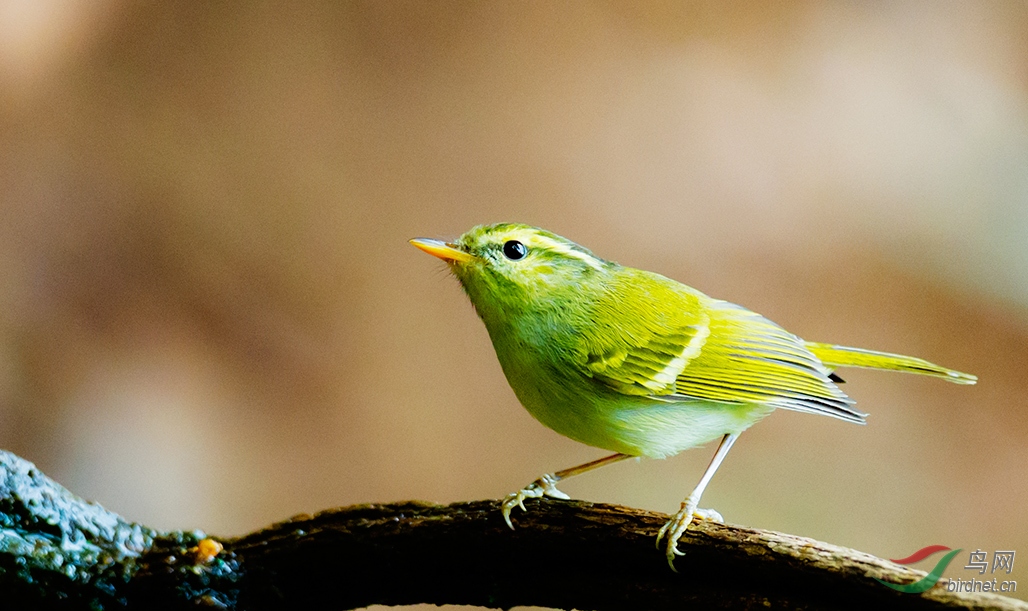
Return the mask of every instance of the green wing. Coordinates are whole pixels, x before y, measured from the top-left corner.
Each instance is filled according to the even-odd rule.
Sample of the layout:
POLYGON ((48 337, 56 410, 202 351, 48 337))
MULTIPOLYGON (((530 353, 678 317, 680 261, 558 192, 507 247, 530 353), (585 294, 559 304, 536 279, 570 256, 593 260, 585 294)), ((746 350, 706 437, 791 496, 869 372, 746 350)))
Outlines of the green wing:
POLYGON ((822 414, 862 424, 866 415, 852 408, 853 402, 828 377, 831 371, 816 358, 799 339, 763 317, 731 303, 714 300, 658 275, 631 276, 599 302, 592 318, 598 333, 580 338, 579 358, 585 374, 623 394, 649 396, 661 401, 712 401, 732 403, 758 403, 791 410, 822 414), (624 304, 633 304, 630 312, 624 304))
POLYGON ((819 361, 805 346, 803 341, 762 316, 728 302, 712 300, 708 303, 710 318, 710 334, 701 351, 684 369, 677 379, 675 396, 730 402, 755 402, 791 410, 821 414, 863 424, 867 415, 855 409, 853 400, 846 396, 829 377, 831 370, 819 361))
POLYGON ((675 394, 678 390, 677 385, 678 377, 700 349, 709 331, 707 324, 693 324, 666 330, 666 334, 649 333, 642 337, 636 336, 636 342, 616 342, 602 350, 591 351, 586 358, 585 366, 589 375, 624 394, 658 396, 675 394))
POLYGON ((700 296, 677 290, 680 286, 661 276, 624 267, 620 276, 593 305, 577 335, 576 359, 585 374, 623 394, 646 396, 670 395, 677 392, 677 379, 688 363, 699 353, 709 333, 709 320, 700 304, 700 296))

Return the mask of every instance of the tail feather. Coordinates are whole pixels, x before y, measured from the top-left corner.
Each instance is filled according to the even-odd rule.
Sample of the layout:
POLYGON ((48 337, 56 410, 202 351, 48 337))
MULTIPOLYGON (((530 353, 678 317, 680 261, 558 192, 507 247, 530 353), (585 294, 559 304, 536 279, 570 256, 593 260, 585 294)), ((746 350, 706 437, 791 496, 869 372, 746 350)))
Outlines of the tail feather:
POLYGON ((907 372, 938 377, 954 383, 963 384, 975 384, 977 380, 976 376, 945 368, 919 358, 870 350, 812 342, 805 342, 806 347, 828 367, 858 367, 907 372))

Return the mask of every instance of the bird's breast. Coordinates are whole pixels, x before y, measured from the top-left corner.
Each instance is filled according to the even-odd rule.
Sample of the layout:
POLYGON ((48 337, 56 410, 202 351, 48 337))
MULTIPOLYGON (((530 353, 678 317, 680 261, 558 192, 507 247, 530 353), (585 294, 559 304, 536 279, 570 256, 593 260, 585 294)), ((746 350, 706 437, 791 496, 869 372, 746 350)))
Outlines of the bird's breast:
POLYGON ((643 396, 622 394, 586 376, 574 361, 575 356, 569 344, 563 345, 564 333, 574 333, 573 327, 553 325, 525 336, 513 332, 492 334, 499 362, 516 396, 529 413, 547 427, 567 437, 592 446, 636 456, 665 457, 718 438, 727 433, 739 433, 768 414, 774 408, 753 404, 742 405, 700 401, 669 401, 643 396))

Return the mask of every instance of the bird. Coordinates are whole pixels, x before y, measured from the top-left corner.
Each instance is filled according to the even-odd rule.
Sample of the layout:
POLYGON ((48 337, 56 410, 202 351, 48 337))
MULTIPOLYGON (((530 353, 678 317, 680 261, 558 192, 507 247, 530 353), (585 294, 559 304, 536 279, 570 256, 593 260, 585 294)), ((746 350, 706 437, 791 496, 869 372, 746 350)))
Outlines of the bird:
POLYGON ((599 257, 587 248, 547 230, 516 222, 478 225, 451 242, 426 238, 411 238, 410 244, 447 262, 486 328, 503 371, 520 404, 539 422, 567 438, 614 453, 588 463, 544 475, 502 501, 502 516, 512 530, 511 512, 532 497, 570 498, 555 486, 562 480, 633 457, 660 459, 720 439, 720 443, 698 484, 657 534, 656 543, 673 571, 676 556, 684 555, 677 544, 695 518, 724 521, 716 511, 697 508, 703 492, 741 433, 777 409, 823 415, 862 425, 867 417, 837 385, 843 381, 834 371, 843 366, 918 373, 960 384, 975 384, 978 378, 915 357, 803 340, 768 319, 741 306, 721 300, 659 274, 625 266, 599 257))

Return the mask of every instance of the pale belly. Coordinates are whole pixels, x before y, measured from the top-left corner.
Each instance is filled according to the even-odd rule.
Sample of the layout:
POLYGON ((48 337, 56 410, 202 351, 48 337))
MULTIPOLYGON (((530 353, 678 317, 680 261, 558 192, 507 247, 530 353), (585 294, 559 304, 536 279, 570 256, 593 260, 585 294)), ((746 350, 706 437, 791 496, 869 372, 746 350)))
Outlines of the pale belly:
POLYGON ((738 434, 772 412, 775 408, 760 404, 736 404, 701 401, 668 401, 640 396, 631 396, 596 387, 592 380, 559 380, 533 375, 529 384, 509 362, 504 368, 511 385, 522 404, 542 424, 563 435, 585 444, 630 455, 663 458, 722 437, 726 433, 738 434))

